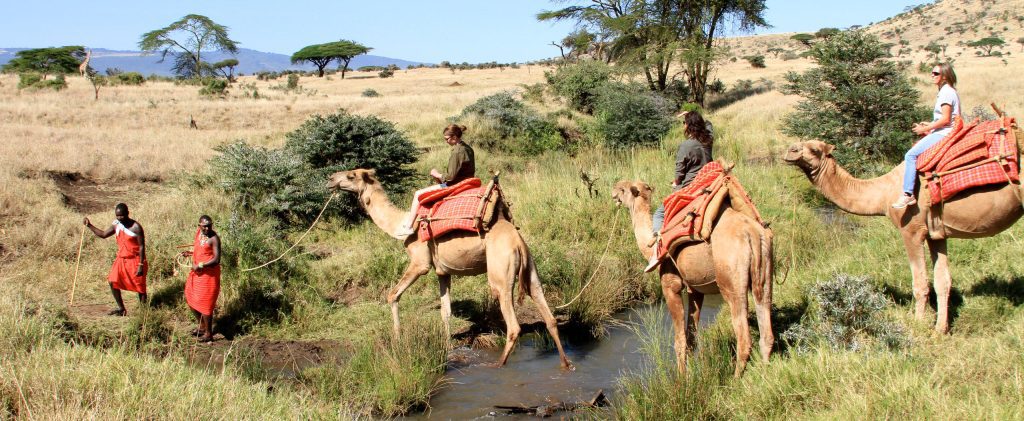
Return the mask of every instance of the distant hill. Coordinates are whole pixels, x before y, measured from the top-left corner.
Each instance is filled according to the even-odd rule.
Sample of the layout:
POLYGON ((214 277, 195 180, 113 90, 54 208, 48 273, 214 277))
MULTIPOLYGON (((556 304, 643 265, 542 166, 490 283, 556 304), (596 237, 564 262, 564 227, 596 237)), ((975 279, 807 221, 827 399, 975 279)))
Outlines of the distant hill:
MULTIPOLYGON (((925 61, 929 53, 923 49, 931 42, 944 49, 943 60, 978 55, 978 50, 966 44, 987 37, 1000 37, 1008 45, 995 50, 1004 55, 1024 52, 1024 43, 1018 43, 1018 39, 1024 39, 1024 0, 940 0, 907 8, 904 12, 879 22, 867 22, 860 28, 879 37, 881 41, 892 45, 890 52, 895 58, 919 61, 925 61)), ((778 48, 788 52, 799 53, 808 49, 790 38, 794 33, 784 33, 728 38, 723 40, 723 44, 730 47, 732 55, 739 57, 747 55, 766 54, 770 48, 778 48)))
MULTIPOLYGON (((162 63, 159 63, 160 55, 143 55, 138 51, 121 51, 98 48, 92 48, 91 67, 102 73, 108 68, 117 68, 123 71, 134 71, 145 75, 154 74, 166 76, 172 76, 171 67, 172 61, 170 57, 162 63)), ((305 70, 316 70, 313 65, 291 65, 289 55, 263 52, 242 48, 234 57, 240 61, 235 73, 251 74, 261 71, 305 70)), ((393 64, 405 69, 408 65, 428 64, 424 63, 371 55, 361 55, 354 58, 349 65, 350 70, 365 66, 385 66, 393 64)), ((0 66, 15 58, 16 53, 27 48, 0 48, 0 66)), ((230 57, 229 54, 217 52, 204 53, 204 61, 215 62, 230 57)))

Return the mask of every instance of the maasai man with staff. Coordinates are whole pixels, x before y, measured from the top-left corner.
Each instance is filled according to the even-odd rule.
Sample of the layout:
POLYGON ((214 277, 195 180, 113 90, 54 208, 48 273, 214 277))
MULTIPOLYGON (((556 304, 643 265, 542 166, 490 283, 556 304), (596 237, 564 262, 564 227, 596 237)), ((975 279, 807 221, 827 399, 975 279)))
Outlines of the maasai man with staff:
POLYGON ((127 205, 119 202, 115 207, 115 219, 110 227, 103 231, 91 224, 89 218, 83 218, 83 224, 97 236, 101 238, 107 238, 114 235, 117 243, 117 254, 108 276, 108 280, 117 308, 110 311, 107 315, 122 316, 127 316, 121 293, 122 290, 138 292, 140 303, 147 303, 146 280, 148 265, 146 257, 145 236, 142 226, 136 221, 130 218, 127 205))

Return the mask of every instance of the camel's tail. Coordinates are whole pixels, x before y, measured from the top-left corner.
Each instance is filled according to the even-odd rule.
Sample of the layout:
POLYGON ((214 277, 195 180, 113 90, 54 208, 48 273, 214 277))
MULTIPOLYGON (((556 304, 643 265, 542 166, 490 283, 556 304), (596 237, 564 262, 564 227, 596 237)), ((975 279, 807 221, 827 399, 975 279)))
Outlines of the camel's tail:
POLYGON ((766 294, 771 294, 774 271, 773 244, 774 233, 770 228, 765 227, 760 232, 758 243, 752 251, 751 272, 751 279, 752 287, 755 298, 760 301, 766 294))
POLYGON ((516 299, 516 304, 521 305, 525 296, 530 295, 531 291, 531 285, 533 278, 538 277, 535 265, 533 259, 525 242, 520 241, 515 250, 515 267, 518 268, 517 272, 517 276, 519 284, 519 290, 516 299))

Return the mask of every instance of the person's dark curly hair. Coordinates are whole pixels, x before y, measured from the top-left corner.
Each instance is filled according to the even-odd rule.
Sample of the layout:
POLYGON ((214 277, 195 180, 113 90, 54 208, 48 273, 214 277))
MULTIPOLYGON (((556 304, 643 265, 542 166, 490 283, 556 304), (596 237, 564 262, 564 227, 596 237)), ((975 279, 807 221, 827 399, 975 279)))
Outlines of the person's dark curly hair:
POLYGON ((692 111, 685 114, 684 119, 685 126, 684 134, 688 137, 695 139, 703 145, 710 146, 713 144, 713 138, 709 130, 707 129, 705 121, 699 113, 694 111, 692 111))

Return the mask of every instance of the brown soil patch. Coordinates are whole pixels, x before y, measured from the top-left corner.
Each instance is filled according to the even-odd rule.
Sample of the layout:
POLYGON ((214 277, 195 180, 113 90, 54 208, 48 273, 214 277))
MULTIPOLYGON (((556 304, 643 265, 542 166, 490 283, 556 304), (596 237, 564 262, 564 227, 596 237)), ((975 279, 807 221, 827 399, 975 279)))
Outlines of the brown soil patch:
POLYGON ((463 86, 462 84, 456 81, 449 84, 446 86, 453 87, 463 86))
POLYGON ((138 183, 155 183, 161 180, 148 178, 133 182, 120 183, 116 185, 104 184, 77 172, 52 171, 44 171, 43 174, 55 183, 62 196, 64 204, 75 211, 87 214, 107 210, 112 210, 116 203, 126 201, 130 193, 137 193, 138 183))
POLYGON ((350 280, 340 287, 333 291, 327 294, 325 298, 332 303, 348 306, 356 302, 363 295, 363 289, 350 280))
POLYGON ((189 362, 195 365, 216 370, 222 369, 226 358, 232 363, 237 364, 241 363, 258 365, 261 370, 274 377, 293 378, 304 369, 326 363, 337 363, 350 352, 350 347, 336 341, 326 340, 308 341, 286 340, 274 340, 259 338, 244 338, 233 342, 217 334, 214 341, 209 343, 197 343, 186 356, 189 362))

